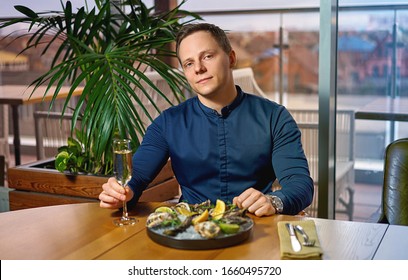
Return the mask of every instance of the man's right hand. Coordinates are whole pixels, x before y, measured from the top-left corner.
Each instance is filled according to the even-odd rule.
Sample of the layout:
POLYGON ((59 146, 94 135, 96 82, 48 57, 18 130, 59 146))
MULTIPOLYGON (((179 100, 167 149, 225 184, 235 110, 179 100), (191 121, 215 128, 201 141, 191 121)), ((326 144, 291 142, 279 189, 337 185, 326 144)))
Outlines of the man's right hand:
POLYGON ((124 188, 120 185, 114 177, 110 177, 106 183, 102 185, 102 191, 99 196, 100 203, 100 207, 104 208, 113 209, 117 209, 123 206, 123 201, 128 201, 132 198, 134 194, 132 190, 127 186, 124 188))

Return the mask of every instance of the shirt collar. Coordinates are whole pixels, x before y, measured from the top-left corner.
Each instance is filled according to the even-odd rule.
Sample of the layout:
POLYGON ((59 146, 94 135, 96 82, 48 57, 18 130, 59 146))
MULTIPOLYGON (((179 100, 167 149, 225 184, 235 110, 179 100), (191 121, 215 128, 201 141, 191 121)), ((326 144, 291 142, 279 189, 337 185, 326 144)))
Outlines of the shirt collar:
POLYGON ((211 116, 216 116, 220 117, 227 118, 232 111, 239 106, 244 96, 242 89, 238 86, 236 86, 237 94, 236 98, 233 101, 233 102, 226 106, 221 109, 221 114, 220 114, 215 110, 206 106, 200 102, 198 98, 197 99, 199 105, 206 115, 211 116))

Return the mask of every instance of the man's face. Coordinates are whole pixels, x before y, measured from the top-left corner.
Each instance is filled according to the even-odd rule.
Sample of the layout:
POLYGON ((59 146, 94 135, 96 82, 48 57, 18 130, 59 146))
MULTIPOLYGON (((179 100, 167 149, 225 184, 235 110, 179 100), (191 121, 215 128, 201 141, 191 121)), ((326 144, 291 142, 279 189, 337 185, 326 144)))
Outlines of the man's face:
POLYGON ((219 94, 221 94, 226 84, 230 83, 232 79, 231 69, 235 63, 235 54, 232 50, 231 54, 226 54, 211 35, 210 33, 204 31, 200 31, 192 34, 185 38, 180 44, 178 52, 179 58, 185 75, 190 85, 196 93, 205 98, 211 98, 219 94))

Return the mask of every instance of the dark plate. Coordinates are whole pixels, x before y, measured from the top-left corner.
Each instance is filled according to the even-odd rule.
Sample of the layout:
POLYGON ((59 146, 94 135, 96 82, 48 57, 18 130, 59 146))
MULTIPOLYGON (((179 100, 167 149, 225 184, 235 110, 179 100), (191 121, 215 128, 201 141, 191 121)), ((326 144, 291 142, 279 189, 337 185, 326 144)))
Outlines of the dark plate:
POLYGON ((155 229, 147 228, 147 233, 150 238, 157 243, 165 246, 174 248, 179 249, 214 249, 227 247, 235 245, 240 243, 244 241, 248 238, 250 234, 254 224, 251 218, 247 217, 247 222, 241 225, 239 232, 232 234, 221 234, 213 239, 186 239, 174 237, 162 234, 161 232, 155 229))

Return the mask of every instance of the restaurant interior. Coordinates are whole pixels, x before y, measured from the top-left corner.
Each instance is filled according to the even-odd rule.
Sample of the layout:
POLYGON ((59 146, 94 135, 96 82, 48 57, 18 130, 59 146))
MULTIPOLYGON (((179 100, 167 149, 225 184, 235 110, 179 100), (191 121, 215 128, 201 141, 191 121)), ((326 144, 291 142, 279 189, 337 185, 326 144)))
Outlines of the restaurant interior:
MULTIPOLYGON (((408 5, 400 1, 350 0, 266 1, 235 0, 233 6, 221 1, 204 1, 186 0, 181 8, 199 14, 204 21, 216 24, 226 31, 239 60, 233 73, 235 82, 252 93, 269 99, 285 106, 297 122, 302 134, 302 143, 314 182, 315 196, 312 203, 305 211, 308 217, 375 224, 384 218, 384 203, 398 196, 387 193, 386 186, 404 171, 389 171, 393 165, 392 150, 408 168, 408 148, 387 149, 391 143, 408 137, 408 5)), ((96 195, 72 199, 69 193, 56 193, 55 189, 42 198, 25 196, 32 190, 22 185, 31 185, 36 193, 44 191, 35 186, 38 177, 21 173, 20 166, 32 166, 54 158, 59 147, 64 145, 71 130, 69 113, 61 120, 64 98, 58 99, 49 113, 50 101, 42 98, 16 101, 7 94, 11 93, 21 99, 23 93, 27 96, 27 86, 48 68, 52 60, 52 52, 41 55, 35 49, 19 54, 27 38, 14 39, 22 33, 17 32, 12 36, 0 29, 0 168, 0 211, 5 213, 40 206, 97 201, 96 195), (52 139, 53 126, 64 139, 52 139), (58 199, 50 198, 56 194, 58 199)), ((158 195, 153 186, 151 194, 146 194, 146 201, 176 202, 179 197, 177 183, 171 176, 164 183, 174 186, 158 195)), ((155 9, 171 9, 182 2, 175 0, 142 1, 155 9)), ((42 9, 40 3, 30 2, 28 6, 37 11, 42 9)), ((1 12, 0 23, 13 17, 1 12)), ((119 258, 124 257, 108 253, 100 258, 119 258)), ((232 253, 216 255, 220 258, 230 258, 232 253)), ((78 97, 69 100, 71 106, 75 107, 78 97)), ((194 251, 194 258, 208 258, 194 251)), ((402 215, 408 216, 407 209, 401 206, 402 215)), ((8 0, 10 11, 16 1, 8 0)), ((77 258, 72 252, 64 258, 77 258)), ((71 1, 75 5, 82 5, 82 1, 71 1)), ((186 99, 194 95, 189 92, 185 92, 186 99)), ((279 257, 267 255, 260 258, 279 257)), ((135 258, 134 254, 123 258, 135 258)), ((405 180, 405 194, 408 185, 405 180)), ((164 109, 170 104, 162 104, 164 109)), ((78 257, 89 258, 85 254, 78 257)), ((160 87, 158 78, 156 85, 160 87)))

